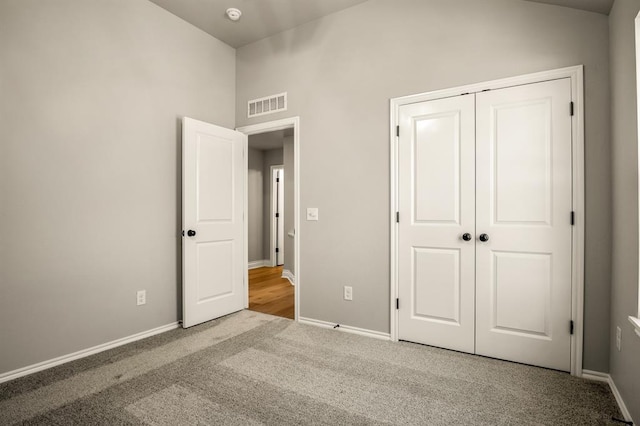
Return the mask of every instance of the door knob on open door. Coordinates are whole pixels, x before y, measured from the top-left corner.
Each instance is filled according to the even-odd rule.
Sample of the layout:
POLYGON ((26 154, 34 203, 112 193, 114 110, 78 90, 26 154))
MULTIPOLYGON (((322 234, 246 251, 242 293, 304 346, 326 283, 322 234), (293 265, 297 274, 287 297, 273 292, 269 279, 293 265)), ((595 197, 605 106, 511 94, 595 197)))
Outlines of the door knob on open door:
POLYGON ((195 236, 196 235, 196 231, 192 230, 188 230, 187 233, 188 236, 191 237, 195 236))
POLYGON ((487 242, 489 239, 489 235, 484 233, 479 236, 479 240, 482 242, 487 242))
POLYGON ((465 241, 469 241, 473 238, 472 237, 470 233, 465 233, 462 235, 462 239, 465 241))

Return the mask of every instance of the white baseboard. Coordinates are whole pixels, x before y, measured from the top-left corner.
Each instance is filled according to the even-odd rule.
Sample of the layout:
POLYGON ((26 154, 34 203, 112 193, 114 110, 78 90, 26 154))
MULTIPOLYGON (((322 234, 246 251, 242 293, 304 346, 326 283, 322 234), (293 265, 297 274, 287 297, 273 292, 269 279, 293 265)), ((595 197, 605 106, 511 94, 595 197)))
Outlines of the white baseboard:
POLYGON ((291 285, 295 285, 295 276, 290 270, 284 269, 283 268, 282 277, 283 278, 285 278, 289 280, 291 284, 291 285))
POLYGON ((607 382, 608 383, 610 379, 610 375, 609 374, 596 371, 586 370, 582 370, 582 374, 581 377, 586 379, 603 382, 607 382))
POLYGON ((271 261, 267 259, 265 260, 260 260, 248 262, 248 269, 254 269, 266 266, 271 266, 271 261))
POLYGON ((595 371, 587 370, 582 370, 582 377, 586 379, 594 380, 608 383, 623 416, 625 421, 633 422, 630 413, 625 404, 623 399, 614 382, 610 374, 595 371))
POLYGON ((0 374, 0 383, 6 382, 14 379, 32 374, 59 365, 82 358, 120 346, 140 340, 155 335, 178 328, 180 323, 175 322, 126 337, 102 344, 35 364, 15 370, 0 374))
POLYGON ((386 333, 349 326, 340 324, 336 327, 337 324, 319 320, 301 317, 297 318, 299 323, 317 326, 323 328, 334 329, 348 333, 360 335, 369 337, 381 340, 391 340, 390 334, 386 333))

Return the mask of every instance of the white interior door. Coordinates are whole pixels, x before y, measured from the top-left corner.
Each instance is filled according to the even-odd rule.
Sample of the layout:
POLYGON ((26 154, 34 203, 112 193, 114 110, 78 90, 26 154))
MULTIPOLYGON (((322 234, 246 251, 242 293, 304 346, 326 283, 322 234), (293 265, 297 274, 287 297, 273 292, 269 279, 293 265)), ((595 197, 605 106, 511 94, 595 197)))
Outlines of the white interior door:
POLYGON ((235 131, 185 117, 183 121, 183 168, 182 172, 183 240, 183 327, 188 327, 243 309, 244 305, 245 266, 244 255, 244 162, 243 153, 247 135, 235 131))
POLYGON ((276 264, 279 266, 284 264, 284 169, 277 169, 276 188, 276 197, 277 213, 276 218, 277 226, 277 230, 276 234, 277 242, 276 264))
POLYGON ((476 224, 477 234, 487 234, 488 242, 476 240, 476 353, 488 356, 569 371, 570 361, 572 196, 571 123, 570 109, 571 95, 570 79, 563 79, 485 92, 477 93, 477 161, 476 224))
POLYGON ((474 352, 474 249, 475 217, 474 96, 468 95, 402 106, 399 111, 400 127, 399 150, 399 227, 398 264, 399 278, 399 339, 406 340, 468 352, 474 352))

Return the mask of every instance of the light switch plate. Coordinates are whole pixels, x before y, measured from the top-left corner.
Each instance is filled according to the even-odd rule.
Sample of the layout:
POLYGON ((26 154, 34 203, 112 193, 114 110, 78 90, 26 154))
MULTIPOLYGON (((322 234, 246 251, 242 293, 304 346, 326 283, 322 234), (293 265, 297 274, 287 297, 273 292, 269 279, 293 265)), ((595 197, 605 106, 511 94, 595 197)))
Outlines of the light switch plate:
POLYGON ((318 208, 307 208, 307 221, 318 221, 318 208))

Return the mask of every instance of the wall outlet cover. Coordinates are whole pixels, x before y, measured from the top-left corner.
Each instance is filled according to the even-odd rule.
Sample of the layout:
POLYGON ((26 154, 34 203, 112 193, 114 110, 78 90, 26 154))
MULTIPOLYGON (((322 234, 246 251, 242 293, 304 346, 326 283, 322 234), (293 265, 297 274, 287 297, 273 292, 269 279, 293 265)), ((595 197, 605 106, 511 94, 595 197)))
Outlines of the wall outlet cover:
POLYGON ((146 290, 141 290, 137 291, 137 306, 143 305, 146 304, 146 290))
POLYGON ((353 290, 351 286, 344 286, 344 299, 348 301, 354 300, 353 299, 353 290))

